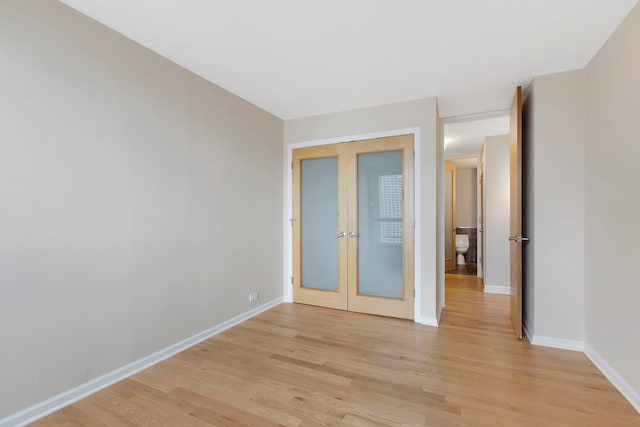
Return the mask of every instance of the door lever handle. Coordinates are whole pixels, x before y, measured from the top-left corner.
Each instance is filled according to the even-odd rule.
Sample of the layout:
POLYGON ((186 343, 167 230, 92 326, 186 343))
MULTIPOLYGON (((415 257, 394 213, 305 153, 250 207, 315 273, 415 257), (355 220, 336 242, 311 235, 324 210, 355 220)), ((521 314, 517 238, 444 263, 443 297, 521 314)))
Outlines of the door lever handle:
POLYGON ((341 232, 337 235, 337 238, 342 238, 346 237, 346 232, 343 231, 341 232))
POLYGON ((350 238, 355 238, 359 237, 359 234, 355 232, 350 232, 349 235, 350 238))
POLYGON ((514 241, 517 243, 521 243, 530 239, 527 237, 519 236, 519 235, 517 236, 513 236, 509 237, 509 241, 514 241))

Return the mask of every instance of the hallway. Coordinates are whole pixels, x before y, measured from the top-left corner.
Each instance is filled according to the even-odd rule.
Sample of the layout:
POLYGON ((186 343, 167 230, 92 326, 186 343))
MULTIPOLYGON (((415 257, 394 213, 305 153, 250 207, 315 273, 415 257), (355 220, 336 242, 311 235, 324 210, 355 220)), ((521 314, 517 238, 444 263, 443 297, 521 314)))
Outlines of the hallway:
POLYGON ((457 265, 454 269, 446 271, 446 274, 462 275, 475 276, 477 277, 477 263, 467 263, 463 265, 457 265))
POLYGON ((483 293, 481 283, 475 277, 447 275, 446 306, 439 328, 418 325, 410 321, 353 313, 298 304, 282 304, 40 421, 36 426, 71 425, 155 425, 208 426, 212 425, 295 426, 346 425, 355 426, 417 426, 421 425, 454 426, 534 425, 539 426, 640 425, 640 416, 582 353, 533 346, 514 338, 509 319, 508 296, 483 293))

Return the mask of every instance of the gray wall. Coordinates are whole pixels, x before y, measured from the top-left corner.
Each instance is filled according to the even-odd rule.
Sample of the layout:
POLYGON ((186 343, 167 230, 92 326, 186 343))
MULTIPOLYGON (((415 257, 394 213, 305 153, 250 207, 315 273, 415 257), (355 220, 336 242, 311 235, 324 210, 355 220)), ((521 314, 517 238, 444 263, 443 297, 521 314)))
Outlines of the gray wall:
POLYGON ((261 303, 282 296, 282 121, 55 1, 5 0, 0 3, 0 311, 0 418, 124 365, 251 309, 247 293, 259 290, 261 303))
POLYGON ((640 282, 637 269, 640 238, 640 228, 637 224, 640 211, 640 204, 637 172, 640 155, 640 5, 636 5, 624 21, 586 68, 586 90, 587 96, 586 131, 585 270, 586 296, 586 343, 602 359, 634 390, 637 408, 640 408, 640 336, 637 329, 640 324, 640 282))
POLYGON ((477 227, 477 168, 458 168, 456 172, 456 227, 477 227))
POLYGON ((529 97, 534 96, 535 102, 529 101, 525 106, 536 119, 527 125, 525 179, 526 190, 525 215, 529 219, 535 218, 535 230, 527 230, 530 243, 525 243, 527 254, 536 261, 525 267, 528 277, 526 284, 525 322, 530 333, 542 337, 582 342, 584 338, 584 264, 585 136, 585 74, 583 70, 578 70, 536 77, 529 91, 529 97), (535 299, 535 307, 528 305, 535 299))
POLYGON ((509 135, 486 137, 484 148, 485 221, 484 276, 485 292, 509 293, 510 284, 510 272, 509 243, 508 239, 510 230, 510 194, 509 135))
POLYGON ((437 285, 440 275, 437 269, 437 234, 443 228, 437 224, 436 212, 437 188, 438 159, 437 134, 437 111, 435 97, 418 100, 310 117, 285 121, 284 139, 285 145, 309 141, 416 127, 421 128, 421 156, 420 160, 422 171, 421 189, 422 209, 421 215, 422 225, 422 233, 415 238, 422 241, 422 258, 415 261, 421 264, 422 316, 432 319, 436 318, 437 312, 437 285))
POLYGON ((585 351, 635 406, 640 409, 640 373, 638 366, 640 343, 636 330, 640 317, 637 307, 640 296, 636 268, 640 230, 635 224, 640 210, 636 171, 640 148, 640 6, 636 6, 585 69, 536 77, 528 91, 525 104, 525 233, 533 239, 525 246, 525 323, 535 338, 548 345, 574 345, 578 349, 584 340, 585 351))

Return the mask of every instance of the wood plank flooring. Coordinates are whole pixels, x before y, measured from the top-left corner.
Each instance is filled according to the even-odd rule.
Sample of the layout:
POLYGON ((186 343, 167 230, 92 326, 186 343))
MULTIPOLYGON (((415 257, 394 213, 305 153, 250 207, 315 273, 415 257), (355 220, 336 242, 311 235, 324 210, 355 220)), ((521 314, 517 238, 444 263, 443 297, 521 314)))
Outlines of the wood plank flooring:
POLYGON ((582 353, 534 346, 514 338, 510 325, 507 296, 482 293, 482 288, 475 277, 447 275, 446 309, 439 328, 417 325, 410 321, 365 315, 296 304, 283 304, 167 360, 51 415, 34 424, 38 426, 310 426, 342 425, 348 426, 640 426, 640 416, 582 353))

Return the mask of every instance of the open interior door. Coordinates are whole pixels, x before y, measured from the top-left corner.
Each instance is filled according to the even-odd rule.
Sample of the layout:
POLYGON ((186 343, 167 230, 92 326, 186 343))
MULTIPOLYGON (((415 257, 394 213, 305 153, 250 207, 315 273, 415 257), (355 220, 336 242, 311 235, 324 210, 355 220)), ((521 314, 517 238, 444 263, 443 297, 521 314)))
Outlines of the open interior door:
POLYGON ((522 236, 522 88, 518 85, 512 105, 510 116, 510 238, 510 309, 512 322, 516 336, 521 339, 523 334, 522 321, 522 243, 528 239, 522 236))

